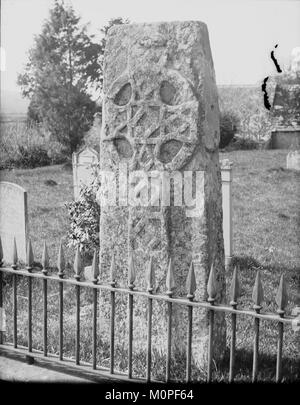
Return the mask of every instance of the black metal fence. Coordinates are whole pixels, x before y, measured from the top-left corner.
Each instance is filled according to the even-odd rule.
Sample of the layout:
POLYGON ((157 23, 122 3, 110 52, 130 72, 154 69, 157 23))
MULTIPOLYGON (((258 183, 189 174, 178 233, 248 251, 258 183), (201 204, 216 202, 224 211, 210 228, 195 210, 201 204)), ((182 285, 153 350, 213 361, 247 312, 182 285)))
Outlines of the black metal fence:
POLYGON ((214 302, 218 292, 214 269, 212 265, 207 286, 208 302, 194 300, 194 296, 197 289, 193 263, 191 264, 186 283, 187 297, 183 298, 173 297, 173 291, 175 286, 172 262, 169 263, 166 280, 166 294, 153 294, 155 283, 153 263, 151 258, 146 270, 147 290, 143 291, 135 289, 135 283, 136 275, 133 260, 129 260, 128 275, 128 288, 121 288, 116 286, 114 257, 111 264, 110 284, 106 285, 99 280, 99 269, 97 253, 95 251, 91 268, 93 277, 91 281, 81 281, 82 263, 79 249, 77 249, 74 264, 75 279, 65 278, 65 262, 62 244, 60 244, 57 263, 57 275, 48 275, 49 259, 47 247, 45 242, 41 263, 42 269, 33 268, 34 259, 31 242, 28 242, 26 264, 24 269, 19 269, 18 262, 17 247, 14 240, 14 250, 11 267, 3 267, 3 252, 0 238, 0 307, 3 307, 3 273, 11 273, 13 281, 12 285, 13 297, 13 342, 6 342, 4 332, 0 332, 0 348, 13 352, 23 353, 31 358, 38 357, 59 362, 65 362, 63 346, 64 312, 64 285, 75 285, 76 300, 75 361, 71 364, 75 367, 88 369, 98 374, 104 374, 110 377, 123 377, 115 371, 115 314, 116 294, 126 294, 128 299, 128 369, 127 376, 122 376, 129 380, 139 380, 133 374, 132 366, 133 362, 133 321, 134 297, 141 296, 147 298, 147 340, 145 372, 147 382, 152 381, 152 326, 153 300, 165 302, 167 307, 167 328, 165 382, 170 381, 170 375, 172 348, 171 342, 172 334, 173 305, 185 306, 187 310, 186 373, 186 382, 191 381, 192 336, 193 338, 193 309, 202 308, 208 311, 209 326, 208 335, 207 374, 206 380, 210 382, 213 378, 213 350, 215 315, 216 311, 231 315, 231 329, 229 371, 229 381, 233 383, 235 376, 236 342, 237 320, 238 316, 246 316, 253 319, 253 332, 254 330, 252 381, 256 381, 258 374, 259 343, 260 335, 260 321, 275 322, 278 328, 276 374, 276 381, 280 382, 282 378, 282 354, 285 325, 291 325, 295 318, 285 316, 285 311, 288 301, 287 291, 284 276, 281 276, 279 287, 275 300, 278 308, 277 314, 269 313, 261 313, 263 298, 263 293, 260 272, 257 273, 252 295, 253 305, 253 310, 238 309, 238 300, 240 292, 237 269, 234 269, 230 292, 230 305, 221 305, 214 302), (98 365, 96 360, 97 350, 97 317, 98 295, 99 291, 110 291, 110 368, 106 370, 98 365), (82 363, 80 357, 80 328, 81 292, 84 287, 93 290, 92 312, 92 364, 82 363), (34 279, 42 279, 43 285, 43 351, 33 350, 32 339, 32 281, 34 279), (59 288, 58 292, 59 352, 58 357, 48 352, 47 330, 48 326, 48 282, 58 283, 59 288), (19 347, 18 342, 18 303, 17 294, 19 277, 28 279, 28 306, 27 310, 28 318, 27 323, 28 347, 19 347))

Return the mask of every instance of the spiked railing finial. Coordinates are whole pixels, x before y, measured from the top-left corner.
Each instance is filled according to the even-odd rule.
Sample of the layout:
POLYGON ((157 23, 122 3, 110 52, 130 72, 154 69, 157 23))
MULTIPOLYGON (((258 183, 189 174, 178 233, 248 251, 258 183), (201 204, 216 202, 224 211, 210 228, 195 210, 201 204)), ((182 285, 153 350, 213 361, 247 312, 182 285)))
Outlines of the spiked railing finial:
POLYGON ((3 264, 3 251, 2 244, 1 235, 0 237, 0 268, 3 264))
POLYGON ((288 297, 287 288, 284 275, 282 273, 280 280, 279 287, 276 295, 276 299, 275 300, 278 307, 278 309, 277 311, 280 316, 283 316, 285 311, 285 307, 287 306, 288 302, 288 297))
POLYGON ((14 269, 17 269, 18 259, 17 246, 16 242, 16 238, 14 236, 13 245, 13 250, 12 259, 12 263, 11 267, 14 269))
POLYGON ((146 273, 147 291, 151 294, 153 291, 155 287, 155 274, 153 262, 153 257, 151 254, 150 259, 148 265, 148 267, 146 273))
POLYGON ((74 268, 75 276, 75 278, 78 282, 79 281, 81 277, 82 267, 82 262, 81 258, 80 249, 79 245, 77 245, 75 257, 73 268, 74 268))
POLYGON ((261 305, 264 299, 264 295, 263 290, 261 279, 261 274, 259 270, 258 269, 256 276, 255 282, 252 295, 252 299, 254 304, 253 308, 254 308, 256 312, 259 312, 260 311, 262 307, 261 305))
POLYGON ((92 272, 93 278, 92 282, 95 284, 97 284, 99 273, 99 264, 97 250, 95 249, 93 257, 92 266, 92 272))
POLYGON ((65 266, 65 260, 62 241, 61 239, 59 249, 57 262, 58 274, 59 278, 63 278, 64 274, 65 266))
POLYGON ((167 275, 166 278, 166 284, 167 290, 166 294, 171 297, 173 293, 173 291, 175 287, 174 270, 173 265, 173 261, 171 257, 169 260, 167 275))
POLYGON ((31 272, 33 268, 34 259, 32 246, 31 241, 29 238, 27 245, 26 254, 26 270, 27 268, 28 272, 31 272))
POLYGON ((43 274, 47 275, 47 270, 49 267, 49 257, 47 245, 45 240, 44 242, 42 258, 42 265, 43 269, 42 270, 43 274))
POLYGON ((187 297, 189 300, 193 300, 195 291, 196 291, 196 280, 195 276, 194 267, 193 261, 192 261, 189 269, 188 276, 186 282, 187 297))
POLYGON ((128 287, 131 289, 135 288, 134 287, 134 283, 136 279, 136 270, 135 265, 134 254, 132 250, 131 250, 129 254, 128 267, 128 287))
POLYGON ((218 292, 217 285, 216 275, 215 272, 215 268, 214 264, 212 264, 209 276, 207 287, 208 298, 208 302, 209 302, 213 305, 214 302, 218 292))
POLYGON ((234 307, 238 306, 237 305, 237 301, 240 295, 240 286, 239 282, 238 277, 237 267, 235 265, 230 289, 230 299, 231 297, 230 305, 234 307))

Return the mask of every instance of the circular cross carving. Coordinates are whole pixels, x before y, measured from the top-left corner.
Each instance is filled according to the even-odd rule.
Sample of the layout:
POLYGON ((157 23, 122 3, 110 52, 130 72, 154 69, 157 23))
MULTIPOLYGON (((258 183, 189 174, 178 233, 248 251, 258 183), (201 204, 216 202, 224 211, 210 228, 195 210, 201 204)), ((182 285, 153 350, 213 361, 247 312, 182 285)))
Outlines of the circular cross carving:
POLYGON ((182 167, 190 158, 198 141, 197 132, 198 103, 193 93, 191 85, 184 77, 174 70, 167 70, 160 72, 148 70, 139 70, 130 74, 126 73, 116 79, 113 83, 106 97, 105 112, 109 126, 105 137, 105 141, 112 141, 112 153, 115 153, 116 161, 128 161, 130 169, 159 170, 176 170, 182 167))

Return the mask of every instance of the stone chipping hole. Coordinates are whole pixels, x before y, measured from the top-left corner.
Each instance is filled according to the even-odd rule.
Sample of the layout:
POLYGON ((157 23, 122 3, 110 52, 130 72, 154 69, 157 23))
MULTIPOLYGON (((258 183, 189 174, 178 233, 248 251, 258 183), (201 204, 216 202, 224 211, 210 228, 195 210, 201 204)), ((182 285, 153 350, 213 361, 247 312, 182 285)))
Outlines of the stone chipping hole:
POLYGON ((166 81, 164 81, 161 83, 160 90, 160 95, 161 99, 165 104, 170 105, 175 105, 176 103, 176 88, 170 83, 166 81))
POLYGON ((129 103, 132 93, 132 87, 130 83, 126 83, 125 85, 121 87, 121 88, 116 95, 114 99, 114 103, 119 106, 123 106, 129 103))

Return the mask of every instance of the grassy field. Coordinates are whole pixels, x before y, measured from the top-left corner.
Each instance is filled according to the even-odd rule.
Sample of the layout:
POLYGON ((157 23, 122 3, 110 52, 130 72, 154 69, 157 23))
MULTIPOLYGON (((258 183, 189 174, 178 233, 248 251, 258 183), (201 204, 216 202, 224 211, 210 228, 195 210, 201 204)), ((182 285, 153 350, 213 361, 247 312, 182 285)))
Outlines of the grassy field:
POLYGON ((42 125, 33 123, 27 123, 21 116, 19 119, 5 120, 0 120, 0 169, 8 169, 12 167, 38 167, 46 164, 61 163, 65 161, 65 157, 62 157, 60 144, 51 138, 50 134, 42 125))
MULTIPOLYGON (((240 307, 249 308, 251 304, 251 295, 257 269, 261 269, 265 296, 264 311, 273 311, 277 310, 274 302, 280 276, 284 272, 289 288, 289 297, 288 314, 299 301, 300 280, 299 273, 300 268, 299 239, 300 174, 286 169, 286 151, 280 150, 254 151, 237 151, 221 154, 220 158, 229 158, 233 163, 233 245, 234 257, 233 264, 238 264, 240 268, 240 281, 242 289, 240 307)), ((72 171, 62 165, 26 170, 0 171, 0 179, 14 182, 24 187, 28 192, 28 198, 30 233, 36 260, 41 260, 43 241, 47 240, 52 266, 55 266, 59 240, 65 237, 68 227, 67 213, 64 203, 73 198, 72 171)), ((251 368, 251 357, 253 334, 251 321, 241 317, 238 324, 237 346, 239 353, 237 365, 239 379, 244 380, 247 376, 247 370, 251 368)), ((265 367, 259 378, 266 380, 274 377, 277 331, 276 325, 264 322, 261 328, 262 337, 260 347, 262 353, 261 361, 265 367)), ((285 338, 284 355, 285 359, 284 366, 292 379, 299 379, 300 374, 297 362, 299 355, 299 335, 287 328, 285 338)), ((86 295, 87 304, 84 310, 83 330, 81 354, 87 361, 91 356, 89 342, 91 337, 90 308, 90 297, 86 295)), ((49 305, 49 345, 53 352, 57 352, 57 318, 55 314, 57 292, 54 288, 51 292, 54 298, 49 305)), ((75 310, 72 306, 74 291, 70 289, 68 293, 69 303, 65 309, 70 314, 66 318, 66 350, 71 356, 74 349, 74 337, 68 335, 74 326, 75 310)), ((35 297, 34 307, 36 311, 36 320, 40 319, 39 327, 34 330, 34 339, 35 347, 42 348, 42 297, 35 297)), ((26 345, 26 305, 23 312, 20 304, 19 313, 21 330, 19 338, 26 345)), ((107 341, 102 341, 101 364, 108 365, 107 351, 109 347, 107 341)), ((66 249, 67 260, 72 266, 74 254, 73 249, 66 249)), ((116 362, 120 369, 125 368, 121 352, 116 357, 116 362)), ((134 371, 139 372, 143 356, 134 363, 134 371)), ((220 379, 226 378, 226 373, 221 366, 217 371, 220 379)), ((26 284, 20 286, 20 295, 24 294, 24 302, 26 302, 26 284)), ((226 273, 226 282, 230 283, 232 272, 232 266, 226 273)), ((11 313, 10 298, 6 303, 9 318, 11 313)), ((8 338, 11 338, 11 322, 8 318, 8 338)), ((163 365, 158 365, 157 369, 162 370, 163 365)), ((198 374, 194 369, 194 377, 198 374)), ((228 333, 230 328, 228 321, 228 333)))

